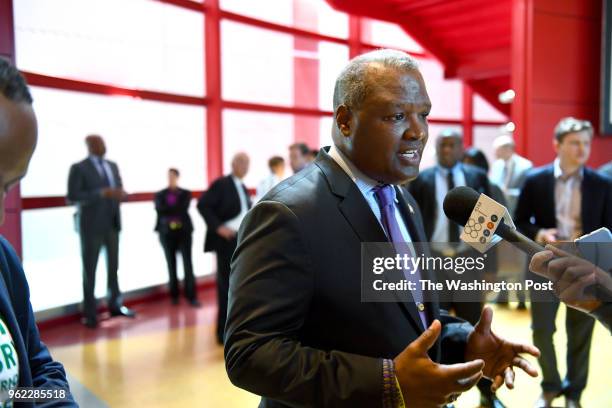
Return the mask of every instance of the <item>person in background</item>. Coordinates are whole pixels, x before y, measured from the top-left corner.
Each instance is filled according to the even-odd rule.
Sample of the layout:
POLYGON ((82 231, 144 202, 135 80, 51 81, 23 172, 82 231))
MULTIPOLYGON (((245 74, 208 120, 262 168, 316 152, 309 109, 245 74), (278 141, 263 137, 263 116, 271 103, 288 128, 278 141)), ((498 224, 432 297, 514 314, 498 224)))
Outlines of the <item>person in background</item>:
POLYGON ((319 150, 315 149, 311 149, 309 154, 308 159, 309 163, 314 162, 319 152, 319 150))
MULTIPOLYGON (((462 163, 464 155, 463 137, 458 131, 451 129, 445 129, 438 136, 436 140, 436 147, 437 165, 422 171, 408 186, 409 190, 417 202, 422 211, 427 240, 431 241, 432 254, 437 257, 457 257, 472 256, 475 252, 465 244, 459 241, 460 227, 447 218, 443 210, 443 203, 445 195, 456 186, 469 186, 481 193, 491 196, 490 184, 486 173, 478 167, 462 163)), ((463 293, 456 292, 440 302, 442 308, 448 310, 453 309, 458 317, 465 319, 475 326, 480 316, 484 303, 484 298, 477 302, 462 299, 463 293)), ((502 403, 491 389, 491 381, 483 379, 477 384, 481 394, 481 407, 504 407, 502 403)), ((467 280, 483 278, 483 274, 471 269, 460 277, 467 280)), ((495 272, 493 267, 487 265, 485 272, 488 276, 492 276, 495 272)), ((453 279, 458 276, 452 272, 446 275, 446 279, 453 279)), ((483 156, 475 161, 481 163, 483 156)))
POLYGON ((612 161, 609 162, 601 166, 598 170, 600 173, 612 179, 612 161))
POLYGON ((197 208, 207 225, 204 252, 216 252, 217 270, 217 293, 218 311, 216 332, 218 344, 224 344, 224 333, 227 311, 229 284, 230 264, 231 258, 237 244, 237 232, 244 217, 251 207, 251 203, 248 192, 242 181, 248 172, 249 166, 249 158, 247 154, 240 152, 233 157, 231 166, 232 170, 231 174, 218 178, 210 186, 200 197, 197 208))
MULTIPOLYGON (((522 233, 539 243, 546 244, 562 241, 570 241, 602 227, 612 229, 612 181, 587 167, 586 163, 590 154, 594 128, 589 121, 567 117, 560 120, 554 131, 553 145, 557 156, 553 163, 530 171, 521 190, 516 210, 515 223, 522 233)), ((564 394, 566 398, 566 407, 573 408, 580 407, 580 398, 587 384, 590 348, 594 324, 594 318, 573 308, 567 308, 565 327, 567 334, 567 373, 563 382, 559 375, 553 337, 559 301, 554 293, 530 290, 533 338, 534 344, 542 351, 539 360, 542 371, 542 393, 535 403, 535 407, 551 407, 554 399, 564 394)), ((548 282, 545 278, 530 273, 529 278, 537 282, 548 282)))
POLYGON ((284 179, 285 167, 285 162, 283 158, 279 156, 275 156, 269 159, 268 164, 270 170, 270 174, 260 182, 257 188, 256 195, 254 202, 260 201, 266 193, 270 190, 277 184, 284 179))
MULTIPOLYGON (((47 408, 78 407, 71 394, 63 365, 53 359, 45 344, 41 341, 30 301, 29 287, 19 258, 10 244, 4 237, 0 236, 0 347, 3 353, 0 381, 2 388, 0 392, 0 407, 42 407, 47 408), (9 390, 14 390, 18 387, 33 387, 45 389, 65 390, 66 398, 62 400, 48 400, 35 404, 31 402, 13 402, 9 395, 9 390)), ((0 186, 2 193, 0 200, 0 225, 4 220, 4 200, 7 192, 25 176, 37 141, 37 121, 32 105, 32 98, 26 83, 19 71, 6 60, 0 57, 0 186)), ((60 289, 61 283, 57 287, 48 289, 60 289)))
POLYGON ((293 143, 289 148, 289 160, 290 166, 295 174, 305 168, 309 163, 310 150, 308 146, 304 143, 293 143))
POLYGON ((83 160, 71 166, 68 181, 68 201, 77 205, 77 212, 76 216, 80 238, 83 267, 84 315, 84 324, 91 329, 98 326, 96 312, 97 308, 95 294, 95 276, 100 250, 106 248, 108 303, 111 316, 135 317, 135 313, 123 305, 117 277, 119 250, 119 235, 121 228, 120 203, 127 195, 123 189, 122 182, 117 164, 104 158, 106 151, 104 140, 98 135, 89 135, 85 140, 89 155, 83 160))
MULTIPOLYGON (((474 166, 479 168, 487 174, 489 173, 489 164, 487 159, 485 155, 481 150, 474 147, 469 147, 464 151, 464 155, 462 161, 463 163, 474 166)), ((505 206, 506 206, 506 202, 505 197, 499 186, 491 183, 491 179, 488 180, 490 181, 489 185, 491 196, 494 200, 505 206)))
POLYGON ((493 142, 493 146, 496 158, 492 166, 490 176, 491 181, 502 189, 507 205, 510 214, 514 214, 519 194, 528 172, 533 166, 531 161, 519 155, 515 151, 515 143, 512 137, 508 135, 500 135, 493 142))
POLYGON ((179 301, 179 288, 177 274, 176 256, 179 251, 183 262, 184 278, 184 296, 192 307, 200 307, 198 299, 192 262, 192 241, 193 225, 188 212, 191 200, 191 192, 178 186, 180 174, 178 170, 172 167, 168 171, 168 187, 156 193, 154 201, 157 218, 155 229, 159 234, 160 242, 164 251, 169 273, 169 286, 172 303, 176 305, 179 301))

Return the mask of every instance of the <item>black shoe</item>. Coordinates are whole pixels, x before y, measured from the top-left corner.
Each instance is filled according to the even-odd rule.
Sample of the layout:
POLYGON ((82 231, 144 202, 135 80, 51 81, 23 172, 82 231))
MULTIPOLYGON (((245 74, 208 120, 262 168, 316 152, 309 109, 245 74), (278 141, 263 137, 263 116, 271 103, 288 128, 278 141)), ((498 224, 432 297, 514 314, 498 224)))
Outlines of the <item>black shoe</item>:
POLYGON ((519 302, 518 307, 517 305, 517 310, 527 310, 527 306, 526 306, 525 302, 519 302))
POLYGON ((115 309, 110 311, 111 317, 123 316, 124 317, 135 318, 136 314, 135 312, 134 312, 130 309, 124 306, 121 306, 117 309, 115 309))
POLYGON ((82 321, 82 322, 87 328, 94 329, 98 327, 98 323, 96 318, 84 318, 82 321))
POLYGON ((480 403, 480 407, 483 408, 505 408, 505 405, 499 400, 495 394, 481 394, 480 403))
POLYGON ((193 299, 189 300, 189 303, 192 307, 197 308, 201 307, 201 303, 196 299, 193 299))

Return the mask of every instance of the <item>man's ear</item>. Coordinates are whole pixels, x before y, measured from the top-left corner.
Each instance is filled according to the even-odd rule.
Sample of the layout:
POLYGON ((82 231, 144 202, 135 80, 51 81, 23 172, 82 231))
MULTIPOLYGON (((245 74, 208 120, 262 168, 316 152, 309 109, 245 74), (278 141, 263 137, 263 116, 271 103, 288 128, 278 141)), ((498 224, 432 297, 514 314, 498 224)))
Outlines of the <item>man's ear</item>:
POLYGON ((341 105, 336 109, 335 119, 336 125, 342 136, 347 137, 351 134, 352 130, 353 121, 354 117, 350 109, 345 105, 341 105))
POLYGON ((559 150, 560 142, 555 138, 553 138, 553 149, 556 154, 558 154, 559 150))

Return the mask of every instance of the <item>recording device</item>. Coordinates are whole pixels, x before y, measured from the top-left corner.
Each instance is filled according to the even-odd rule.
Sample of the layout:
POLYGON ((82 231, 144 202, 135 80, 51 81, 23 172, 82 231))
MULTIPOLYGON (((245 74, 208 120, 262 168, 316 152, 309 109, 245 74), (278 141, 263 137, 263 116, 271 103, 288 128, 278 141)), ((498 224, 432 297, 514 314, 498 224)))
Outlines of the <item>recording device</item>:
POLYGON ((538 252, 543 251, 543 247, 516 230, 505 207, 483 194, 486 199, 483 205, 478 205, 482 195, 470 187, 458 186, 449 191, 444 200, 443 208, 447 217, 464 228, 462 237, 470 236, 470 240, 464 240, 468 243, 473 242, 479 243, 495 242, 493 234, 503 238, 531 256, 538 252), (486 211, 478 210, 488 205, 489 207, 486 211), (493 203, 497 205, 498 211, 493 207, 493 203))
MULTIPOLYGON (((444 200, 443 207, 445 213, 448 218, 463 227, 462 239, 476 249, 484 252, 501 239, 493 239, 493 234, 509 242, 530 256, 545 249, 544 247, 517 231, 511 219, 503 220, 510 217, 505 207, 483 194, 480 194, 472 188, 464 186, 459 186, 449 191, 444 200)), ((612 244, 612 233, 606 228, 601 228, 574 240, 583 258, 604 270, 612 273, 612 254, 608 247, 612 244)), ((612 293, 609 288, 597 287, 597 298, 602 299, 612 299, 612 293)))

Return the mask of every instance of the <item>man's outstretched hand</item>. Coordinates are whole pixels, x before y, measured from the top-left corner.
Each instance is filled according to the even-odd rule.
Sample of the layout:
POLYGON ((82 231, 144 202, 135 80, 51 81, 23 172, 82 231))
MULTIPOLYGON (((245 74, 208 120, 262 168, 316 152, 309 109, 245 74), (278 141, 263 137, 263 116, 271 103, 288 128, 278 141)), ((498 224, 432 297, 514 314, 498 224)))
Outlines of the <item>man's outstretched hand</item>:
POLYGON ((537 370, 519 354, 526 353, 538 358, 541 352, 535 347, 531 345, 511 342, 507 340, 500 338, 491 330, 491 325, 493 314, 493 310, 486 306, 482 311, 480 319, 476 325, 473 332, 469 335, 465 353, 465 360, 469 362, 473 360, 482 360, 486 363, 483 369, 483 375, 493 381, 491 388, 494 392, 505 383, 508 388, 512 389, 514 386, 514 379, 515 375, 513 367, 519 367, 532 377, 536 377, 538 374, 537 370))
POLYGON ((440 407, 455 400, 461 393, 468 390, 476 384, 482 375, 483 361, 478 359, 463 363, 450 365, 438 364, 431 360, 427 352, 435 343, 441 332, 441 325, 438 320, 434 320, 430 327, 404 349, 394 360, 396 378, 397 378, 407 407, 431 408, 440 407))

